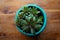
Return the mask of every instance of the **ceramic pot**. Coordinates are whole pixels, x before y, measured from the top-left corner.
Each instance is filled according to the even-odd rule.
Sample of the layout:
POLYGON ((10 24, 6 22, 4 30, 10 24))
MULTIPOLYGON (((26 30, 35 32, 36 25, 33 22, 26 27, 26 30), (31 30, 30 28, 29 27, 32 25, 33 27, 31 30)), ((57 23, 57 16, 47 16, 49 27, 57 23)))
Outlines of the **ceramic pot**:
MULTIPOLYGON (((47 20, 46 14, 44 10, 39 6, 35 4, 28 4, 23 6, 16 12, 15 21, 16 23, 16 20, 18 16, 18 15, 22 9, 26 6, 29 7, 29 6, 33 6, 39 9, 43 15, 44 19, 44 22, 42 27, 39 31, 34 34, 38 35, 39 34, 45 29, 47 20)), ((22 31, 17 25, 16 27, 20 33, 21 31, 21 33, 26 35, 29 36, 35 36, 35 35, 24 32, 23 33, 23 29, 22 31)))

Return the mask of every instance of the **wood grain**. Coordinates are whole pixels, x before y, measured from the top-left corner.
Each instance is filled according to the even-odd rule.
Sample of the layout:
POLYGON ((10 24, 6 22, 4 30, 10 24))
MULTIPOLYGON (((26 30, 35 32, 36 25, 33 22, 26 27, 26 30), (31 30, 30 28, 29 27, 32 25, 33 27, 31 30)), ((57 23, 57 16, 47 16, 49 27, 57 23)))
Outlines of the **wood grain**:
POLYGON ((39 1, 35 0, 26 0, 28 1, 22 0, 17 0, 19 1, 15 0, 0 0, 0 40, 60 40, 60 0, 37 0, 39 1), (29 37, 25 35, 24 35, 17 30, 15 24, 14 25, 14 20, 16 13, 17 10, 22 6, 26 4, 30 4, 28 3, 35 3, 42 7, 42 9, 43 7, 45 11, 47 16, 47 24, 45 29, 39 36, 35 37, 29 37))

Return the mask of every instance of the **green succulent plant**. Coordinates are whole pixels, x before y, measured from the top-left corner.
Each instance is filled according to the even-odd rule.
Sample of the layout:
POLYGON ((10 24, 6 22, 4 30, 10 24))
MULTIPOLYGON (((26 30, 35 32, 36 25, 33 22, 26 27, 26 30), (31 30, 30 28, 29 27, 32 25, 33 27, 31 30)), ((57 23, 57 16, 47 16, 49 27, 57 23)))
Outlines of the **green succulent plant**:
POLYGON ((16 21, 16 25, 22 30, 27 33, 34 34, 35 36, 35 33, 39 31, 41 28, 43 24, 43 15, 38 17, 37 13, 38 15, 40 13, 41 15, 40 11, 37 10, 39 9, 32 7, 33 8, 29 7, 31 8, 27 7, 24 7, 22 11, 22 12, 19 13, 16 21))

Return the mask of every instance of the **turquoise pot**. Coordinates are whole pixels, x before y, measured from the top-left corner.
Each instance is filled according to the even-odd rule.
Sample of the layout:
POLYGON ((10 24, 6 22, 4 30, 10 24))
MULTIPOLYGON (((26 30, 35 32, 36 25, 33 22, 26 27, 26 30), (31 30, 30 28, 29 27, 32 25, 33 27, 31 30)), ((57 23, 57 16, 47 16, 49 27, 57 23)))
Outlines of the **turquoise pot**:
MULTIPOLYGON (((20 14, 20 10, 21 10, 26 6, 34 6, 38 8, 39 8, 39 11, 40 9, 44 17, 44 23, 41 29, 37 32, 36 31, 36 35, 40 34, 45 28, 46 26, 47 19, 45 11, 39 6, 35 4, 29 4, 27 5, 26 5, 22 7, 16 12, 15 21, 15 23, 18 16, 19 12, 20 14)), ((35 36, 35 35, 24 32, 23 33, 23 29, 22 31, 17 25, 16 27, 20 33, 21 31, 21 33, 26 35, 29 36, 35 36)))

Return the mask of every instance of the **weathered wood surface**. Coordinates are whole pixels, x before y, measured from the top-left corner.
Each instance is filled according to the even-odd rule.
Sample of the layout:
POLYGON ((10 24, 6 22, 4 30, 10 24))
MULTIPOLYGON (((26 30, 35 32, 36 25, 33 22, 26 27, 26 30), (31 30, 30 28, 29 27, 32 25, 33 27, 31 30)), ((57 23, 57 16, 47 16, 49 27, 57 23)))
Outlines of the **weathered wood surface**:
POLYGON ((0 40, 35 40, 36 38, 37 37, 32 38, 34 37, 29 37, 22 34, 16 29, 14 22, 14 18, 17 10, 22 6, 26 4, 32 3, 36 3, 37 4, 43 8, 44 8, 45 12, 46 10, 47 18, 47 24, 45 30, 39 35, 37 40, 60 40, 60 0, 42 0, 44 1, 38 0, 39 1, 35 0, 27 0, 29 1, 20 0, 16 1, 18 0, 0 0, 0 40))

